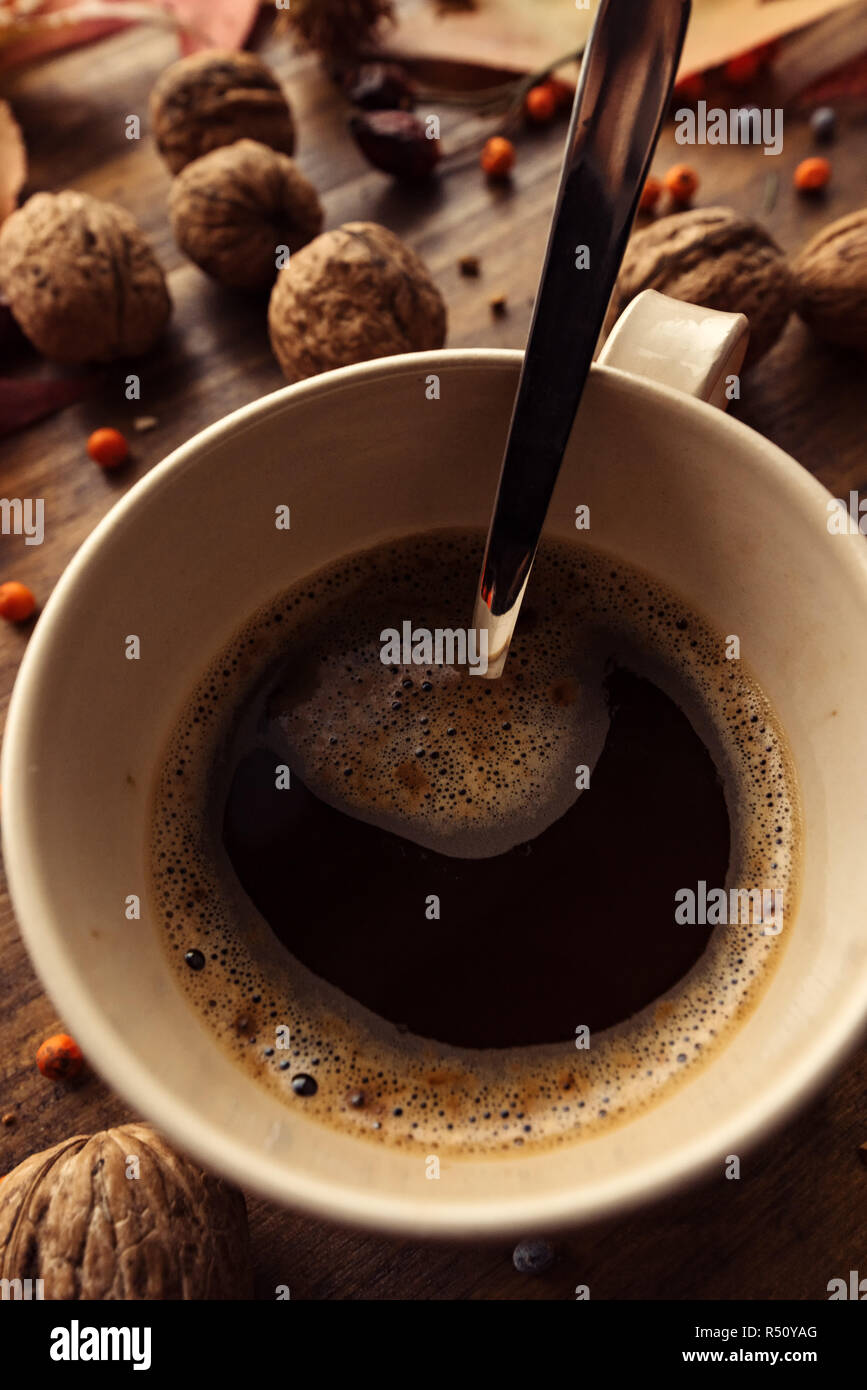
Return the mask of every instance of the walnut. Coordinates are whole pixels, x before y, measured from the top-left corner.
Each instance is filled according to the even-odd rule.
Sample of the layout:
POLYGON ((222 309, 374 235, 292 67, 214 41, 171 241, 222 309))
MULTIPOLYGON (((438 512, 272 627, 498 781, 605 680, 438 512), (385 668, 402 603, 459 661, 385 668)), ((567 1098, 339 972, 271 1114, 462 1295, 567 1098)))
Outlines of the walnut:
POLYGON ((289 104, 273 71, 252 53, 208 50, 177 61, 160 76, 152 91, 150 102, 151 123, 157 147, 174 175, 201 155, 244 138, 256 140, 290 156, 295 152, 295 128, 289 104))
POLYGON ((793 264, 795 283, 795 307, 798 314, 818 336, 832 343, 867 351, 867 207, 852 213, 828 225, 809 241, 793 264))
POLYGON ((0 1182, 0 1277, 11 1280, 41 1279, 46 1300, 160 1299, 215 1300, 252 1297, 252 1281, 245 1202, 241 1192, 174 1151, 148 1124, 133 1123, 88 1136, 75 1136, 25 1160, 0 1182))
POLYGON ((42 355, 62 363, 104 362, 148 351, 162 334, 172 308, 163 272, 140 228, 125 210, 82 193, 66 191, 57 194, 37 193, 7 219, 0 230, 0 287, 20 328, 42 355))
POLYGON ((446 338, 446 310, 444 301, 421 259, 392 232, 374 223, 353 222, 323 234, 299 251, 279 273, 269 304, 269 326, 272 347, 285 376, 291 382, 334 368, 393 354, 441 348, 446 338))
POLYGON ((315 189, 289 157, 251 140, 243 140, 215 150, 188 164, 172 183, 169 205, 173 234, 179 246, 201 269, 226 286, 246 289, 269 288, 277 274, 276 247, 286 245, 293 254, 320 232, 324 215, 315 189))
POLYGON ((793 291, 791 275, 785 257, 765 231, 752 220, 725 208, 703 208, 670 215, 635 233, 628 245, 606 320, 606 329, 610 329, 628 303, 642 290, 651 288, 680 300, 718 310, 745 313, 750 324, 750 340, 745 366, 756 363, 776 342, 790 314, 793 291))

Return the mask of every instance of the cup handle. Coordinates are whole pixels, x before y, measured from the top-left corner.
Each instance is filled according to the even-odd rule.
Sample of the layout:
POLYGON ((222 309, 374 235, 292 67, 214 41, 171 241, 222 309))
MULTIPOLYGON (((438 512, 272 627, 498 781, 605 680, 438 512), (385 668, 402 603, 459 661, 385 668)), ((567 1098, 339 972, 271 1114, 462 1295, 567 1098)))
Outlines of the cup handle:
POLYGON ((680 301, 649 289, 636 296, 618 319, 598 358, 599 364, 646 378, 705 401, 724 410, 732 397, 729 390, 743 363, 749 337, 749 325, 745 315, 712 310, 680 301))

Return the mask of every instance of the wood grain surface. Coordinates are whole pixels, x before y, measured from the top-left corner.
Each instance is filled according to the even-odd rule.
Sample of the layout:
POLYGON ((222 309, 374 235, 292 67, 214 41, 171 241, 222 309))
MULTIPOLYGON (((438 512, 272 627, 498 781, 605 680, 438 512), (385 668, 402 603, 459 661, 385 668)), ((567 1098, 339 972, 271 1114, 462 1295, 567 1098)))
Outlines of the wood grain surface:
MULTIPOLYGON (((867 1063, 859 1049, 798 1117, 744 1159, 742 1181, 712 1180, 623 1217, 559 1234, 557 1260, 547 1274, 533 1279, 513 1271, 510 1241, 464 1244, 385 1239, 313 1221, 249 1197, 259 1298, 272 1298, 277 1284, 289 1284, 293 1299, 569 1299, 586 1282, 594 1299, 824 1299, 828 1279, 867 1268, 867 1168, 857 1152, 867 1137, 867 1063)), ((74 186, 123 205, 139 220, 167 270, 175 308, 170 335, 147 360, 96 371, 93 397, 0 443, 0 494, 46 499, 45 544, 27 547, 21 537, 0 537, 0 579, 21 579, 44 602, 74 551, 121 494, 178 444, 222 415, 282 385, 265 333, 265 300, 236 296, 212 284, 174 248, 165 211, 170 179, 147 132, 147 97, 155 77, 176 53, 167 34, 135 28, 94 47, 73 51, 6 79, 5 90, 25 131, 32 166, 28 191, 74 186), (90 430, 105 423, 129 430, 135 455, 123 473, 108 478, 87 459, 83 445, 90 430), (131 369, 141 376, 141 401, 126 402, 123 381, 131 369), (142 116, 142 140, 125 139, 124 117, 142 116), (133 436, 132 419, 155 415, 156 429, 133 436)), ((471 160, 458 161, 427 188, 404 191, 365 164, 345 132, 346 106, 311 58, 294 56, 285 40, 265 35, 262 50, 288 84, 300 129, 299 163, 323 194, 328 226, 359 218, 383 222, 409 240, 427 261, 449 304, 451 345, 524 346, 562 154, 564 126, 522 137, 515 181, 503 190, 489 186, 471 160), (457 260, 472 253, 483 262, 479 280, 460 277, 457 260), (503 292, 509 301, 506 316, 494 318, 488 301, 503 292)), ((867 487, 864 359, 817 344, 794 319, 779 344, 748 378, 733 413, 794 455, 838 496, 867 487)), ((40 1077, 33 1060, 38 1043, 62 1024, 28 962, 4 885, 0 881, 0 1173, 58 1139, 130 1119, 129 1107, 92 1074, 71 1088, 40 1077)), ((729 205, 761 218, 786 250, 793 251, 820 226, 867 201, 867 119, 850 112, 831 152, 835 176, 826 196, 808 203, 791 188, 792 169, 813 147, 804 117, 787 120, 783 155, 768 159, 760 150, 718 147, 688 151, 703 180, 697 203, 729 205)), ((4 713, 30 627, 0 629, 0 718, 4 713)), ((48 370, 20 340, 5 348, 0 375, 34 376, 48 370)), ((466 137, 474 122, 442 110, 444 136, 452 145, 466 137)), ((684 156, 668 126, 654 162, 658 172, 684 156)), ((726 107, 756 95, 725 93, 726 107)))

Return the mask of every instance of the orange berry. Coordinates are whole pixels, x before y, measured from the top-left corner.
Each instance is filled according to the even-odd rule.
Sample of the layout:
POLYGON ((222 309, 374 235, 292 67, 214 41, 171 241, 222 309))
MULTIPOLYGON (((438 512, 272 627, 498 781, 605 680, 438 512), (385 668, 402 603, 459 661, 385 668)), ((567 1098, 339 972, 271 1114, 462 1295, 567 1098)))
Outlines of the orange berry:
POLYGON ((545 82, 530 89, 525 98, 525 112, 529 120, 535 124, 548 124, 553 118, 557 109, 557 98, 556 93, 549 82, 545 82))
POLYGON ((734 57, 724 65, 723 74, 725 79, 730 85, 737 86, 747 85, 755 79, 759 72, 763 62, 763 55, 761 49, 754 49, 734 57))
POLYGON ((129 447, 127 440, 121 432, 112 428, 100 428, 92 433, 87 442, 87 451, 91 458, 101 466, 105 468, 113 468, 119 466, 128 457, 129 447))
POLYGON ((516 157, 515 148, 511 141, 503 137, 491 137, 486 143, 481 158, 481 166, 485 173, 494 178, 504 178, 509 174, 514 166, 516 157))
POLYGON ((674 200, 679 203, 687 203, 691 200, 698 188, 699 182, 697 174, 689 165, 679 164, 670 168, 667 172, 664 179, 664 185, 674 200))
POLYGON ((576 89, 574 84, 551 76, 543 85, 550 89, 554 96, 557 111, 570 108, 574 101, 576 89))
POLYGON ((47 1078, 53 1080, 69 1080, 75 1078, 81 1071, 83 1064, 83 1053, 73 1038, 65 1034, 58 1034, 50 1037, 41 1044, 36 1055, 38 1069, 47 1078))
POLYGON ((23 621, 30 617, 36 606, 36 599, 31 590, 24 585, 15 581, 10 581, 0 585, 0 616, 10 621, 19 622, 23 621))
POLYGON ((654 208, 663 190, 663 184, 659 179, 649 175, 646 181, 639 200, 639 209, 642 211, 648 211, 654 208))
POLYGON ((794 185, 799 191, 808 192, 820 190, 828 184, 831 176, 831 165, 825 157, 814 156, 806 159, 799 163, 794 172, 794 185))

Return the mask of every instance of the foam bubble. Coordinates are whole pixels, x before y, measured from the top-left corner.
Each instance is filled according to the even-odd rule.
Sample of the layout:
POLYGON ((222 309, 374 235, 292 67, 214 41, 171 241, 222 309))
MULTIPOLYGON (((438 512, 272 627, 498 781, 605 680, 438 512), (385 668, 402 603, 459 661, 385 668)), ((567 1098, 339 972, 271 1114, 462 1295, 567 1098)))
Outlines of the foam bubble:
MULTIPOLYGON (((574 770, 579 763, 592 772, 603 747, 610 722, 603 692, 603 656, 590 631, 563 621, 560 613, 536 619, 531 661, 523 661, 520 639, 501 679, 488 682, 455 665, 382 664, 380 632, 400 625, 404 591, 383 587, 382 576, 374 571, 353 587, 351 604, 341 597, 318 611, 310 629, 296 634, 290 658, 268 703, 266 738, 317 796, 335 808, 436 851, 460 858, 493 857, 536 837, 570 808, 584 787, 574 770)), ((431 632, 442 615, 429 596, 418 595, 410 620, 431 632)))
POLYGON ((465 1155, 571 1143, 634 1117, 707 1064, 758 1000, 793 928, 801 825, 797 781, 781 728, 745 661, 726 661, 724 639, 677 598, 645 576, 580 544, 547 543, 541 549, 503 684, 441 671, 389 671, 387 708, 381 708, 381 671, 374 673, 369 603, 386 611, 398 589, 404 616, 425 626, 425 604, 452 590, 458 603, 471 591, 484 538, 478 533, 448 532, 409 538, 339 562, 298 584, 245 624, 198 684, 179 720, 154 792, 151 908, 182 986, 218 1041, 260 1082, 309 1118, 374 1142, 465 1155), (576 660, 592 648, 647 674, 677 699, 712 752, 725 787, 733 835, 727 886, 780 888, 786 901, 786 927, 780 936, 765 936, 755 922, 717 928, 698 964, 664 996, 624 1023, 593 1036, 591 1050, 576 1052, 573 1038, 536 1047, 478 1050, 447 1046, 403 1032, 318 978, 285 951, 243 893, 221 848, 219 826, 233 740, 273 736, 275 719, 315 787, 370 818, 411 815, 414 837, 478 833, 482 844, 492 814, 500 827, 528 823, 536 806, 551 810, 577 764, 590 762, 570 742, 584 724, 569 698, 576 660), (413 811, 414 778, 398 778, 409 738, 428 710, 423 805, 413 811), (340 677, 340 692, 322 708, 312 697, 316 679, 340 677), (282 673, 278 692, 267 708, 258 699, 265 671, 282 673), (352 767, 353 791, 337 785, 337 767, 352 767), (462 756, 446 757, 462 719, 462 756), (372 715, 378 733, 372 749, 361 736, 372 715), (184 959, 193 950, 205 956, 205 968, 192 970, 184 959), (471 807, 454 808, 462 777, 471 807), (274 1045, 277 1028, 289 1028, 287 1051, 274 1045), (483 740, 474 774, 463 762, 483 740), (545 611, 533 612, 533 592, 545 594, 545 611), (305 1094, 298 1077, 315 1079, 316 1092, 305 1094), (442 775, 426 771, 442 760, 442 775), (239 731, 239 708, 249 723, 239 731))

